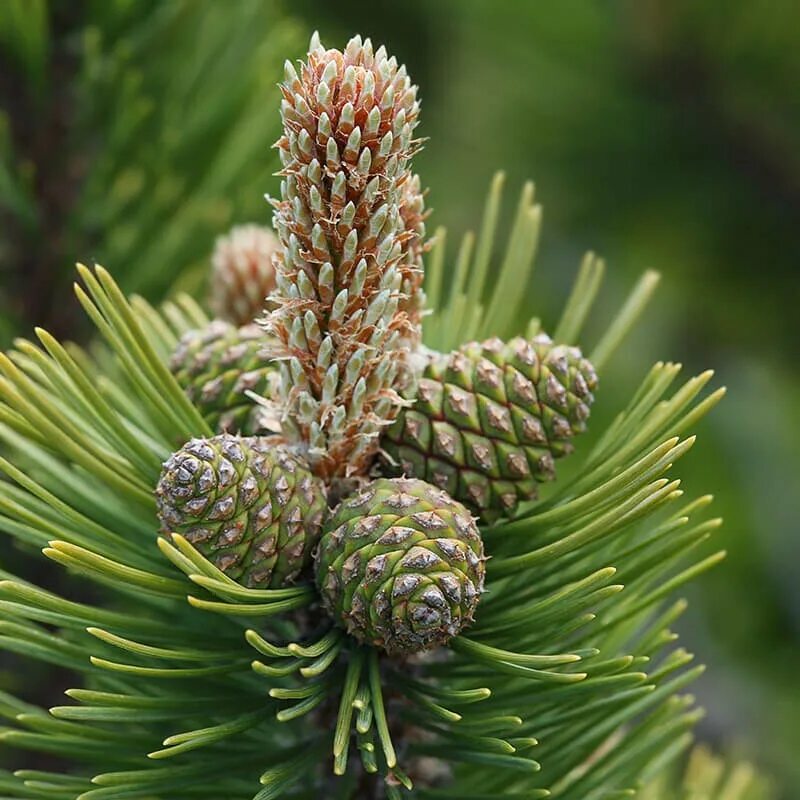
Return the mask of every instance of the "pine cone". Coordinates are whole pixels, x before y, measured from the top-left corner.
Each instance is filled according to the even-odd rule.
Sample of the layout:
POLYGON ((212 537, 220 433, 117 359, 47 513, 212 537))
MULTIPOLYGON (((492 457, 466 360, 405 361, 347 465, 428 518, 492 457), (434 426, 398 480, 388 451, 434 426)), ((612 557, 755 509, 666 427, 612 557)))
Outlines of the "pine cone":
POLYGON ((275 204, 274 226, 283 247, 276 261, 277 289, 270 299, 275 305, 264 324, 278 342, 271 354, 284 360, 281 372, 286 436, 307 446, 312 469, 325 478, 365 474, 377 450, 380 433, 404 405, 401 394, 415 379, 407 354, 419 341, 422 304, 422 258, 424 232, 424 202, 419 180, 410 172, 410 158, 420 146, 412 137, 419 111, 415 88, 394 58, 388 58, 383 47, 374 52, 371 43, 355 36, 343 52, 325 49, 315 40, 299 74, 287 61, 282 106, 285 135, 277 143, 283 167, 280 201, 275 204))
POLYGON ((185 392, 214 430, 221 432, 255 434, 263 429, 263 409, 244 393, 249 391, 266 398, 271 398, 278 376, 264 352, 266 338, 263 331, 256 325, 248 325, 238 328, 221 320, 215 320, 204 329, 189 331, 181 339, 170 361, 170 369, 185 392))
POLYGON ((378 479, 340 503, 327 524, 316 558, 317 581, 328 611, 356 638, 391 653, 410 654, 444 644, 471 623, 484 583, 483 545, 477 526, 465 507, 434 486, 416 479, 378 479))
POLYGON ((280 246, 276 236, 269 228, 253 224, 234 226, 228 234, 217 239, 212 257, 212 268, 210 284, 209 305, 216 316, 235 325, 248 325, 263 313, 266 299, 275 287, 275 271, 272 258, 280 246))
POLYGON ((415 407, 405 410, 385 435, 381 446, 392 461, 394 470, 432 482, 461 501, 487 522, 512 512, 520 501, 537 497, 537 483, 555 477, 554 459, 572 451, 571 437, 584 430, 598 379, 593 368, 577 348, 555 344, 542 333, 529 342, 518 337, 505 344, 498 339, 469 344, 448 355, 432 357, 420 381, 415 407))
POLYGON ((246 586, 256 588, 279 587, 293 580, 310 559, 310 554, 320 535, 322 519, 327 509, 324 488, 319 480, 313 477, 304 463, 284 448, 274 445, 269 439, 256 437, 244 438, 224 434, 210 439, 193 439, 168 459, 164 466, 156 491, 159 518, 164 532, 180 533, 224 573, 246 586))

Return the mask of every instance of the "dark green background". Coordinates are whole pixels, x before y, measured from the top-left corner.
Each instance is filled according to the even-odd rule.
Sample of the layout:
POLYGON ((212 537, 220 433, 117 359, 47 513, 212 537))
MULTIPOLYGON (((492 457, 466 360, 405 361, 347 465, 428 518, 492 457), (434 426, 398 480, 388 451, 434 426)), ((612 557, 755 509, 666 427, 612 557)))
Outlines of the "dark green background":
POLYGON ((689 373, 713 366, 730 395, 698 431, 701 441, 679 470, 690 493, 713 492, 727 523, 714 544, 729 549, 728 561, 690 590, 694 606, 681 625, 685 642, 710 669, 696 690, 709 711, 700 733, 721 748, 740 747, 774 775, 788 799, 800 795, 800 598, 798 521, 800 517, 798 323, 800 244, 800 9, 796 2, 656 0, 547 2, 456 0, 335 3, 326 0, 77 2, 8 0, 0 5, 0 335, 4 341, 41 323, 62 335, 83 336, 69 293, 72 261, 98 259, 127 287, 157 300, 175 283, 199 290, 214 237, 235 221, 270 221, 262 193, 278 191, 272 143, 277 135, 276 84, 283 56, 299 57, 314 27, 330 46, 341 46, 354 31, 371 36, 406 63, 423 97, 422 135, 430 139, 415 165, 430 189, 431 226, 448 225, 452 255, 456 236, 477 224, 490 175, 499 167, 507 171, 507 210, 525 179, 533 178, 545 210, 543 236, 529 306, 551 327, 584 250, 593 249, 606 258, 609 270, 598 319, 609 313, 642 268, 662 271, 662 289, 638 332, 604 377, 596 415, 608 416, 625 401, 652 360, 681 360, 689 373))

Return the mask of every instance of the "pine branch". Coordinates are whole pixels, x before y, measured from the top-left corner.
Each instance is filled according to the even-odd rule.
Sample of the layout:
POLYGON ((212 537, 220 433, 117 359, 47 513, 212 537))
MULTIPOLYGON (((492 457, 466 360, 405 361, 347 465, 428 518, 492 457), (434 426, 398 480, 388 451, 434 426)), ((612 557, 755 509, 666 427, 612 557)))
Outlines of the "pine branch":
MULTIPOLYGON (((16 650, 38 658, 56 653, 92 676, 93 692, 70 692, 82 705, 57 707, 53 713, 75 727, 37 731, 39 717, 21 719, 2 736, 9 745, 41 747, 90 762, 94 771, 120 772, 149 752, 167 760, 201 747, 263 773, 264 741, 279 740, 288 746, 316 728, 302 722, 344 691, 344 665, 356 655, 351 640, 332 629, 317 638, 299 639, 274 615, 314 600, 308 589, 251 590, 237 585, 180 537, 154 545, 154 501, 140 502, 137 491, 112 492, 123 475, 156 474, 165 451, 203 428, 159 358, 201 314, 185 299, 159 313, 136 298, 130 307, 102 269, 81 271, 88 290, 77 289, 82 302, 116 351, 117 376, 137 393, 138 419, 126 418, 124 408, 104 400, 87 356, 70 359, 43 333, 50 351, 5 372, 1 436, 18 453, 15 464, 0 464, 14 482, 0 485, 3 528, 43 547, 44 555, 101 584, 131 610, 112 611, 72 602, 13 580, 0 584, 1 606, 10 625, 3 639, 16 650), (96 458, 91 461, 64 436, 45 442, 30 435, 54 401, 96 458), (121 735, 132 724, 140 733, 113 740, 99 757, 88 745, 112 716, 121 735), (172 725, 176 703, 189 703, 198 727, 178 734, 172 725), (41 622, 58 627, 52 644, 34 634, 41 622), (102 460, 121 468, 113 476, 102 460), (265 689, 274 698, 264 707, 265 689), (122 430, 145 436, 119 436, 122 430)), ((680 504, 676 483, 662 477, 687 449, 674 434, 700 409, 697 383, 675 403, 661 401, 668 386, 661 366, 647 377, 631 406, 573 479, 541 504, 483 531, 496 556, 489 564, 489 591, 469 636, 456 639, 445 659, 421 659, 408 669, 374 657, 353 698, 358 715, 341 706, 339 749, 350 719, 364 738, 375 728, 380 746, 358 748, 361 758, 394 775, 399 735, 403 759, 431 756, 454 761, 458 785, 471 788, 461 796, 528 791, 528 771, 540 764, 534 783, 564 797, 587 784, 630 786, 641 764, 626 753, 627 741, 641 742, 642 764, 655 756, 661 744, 683 735, 692 717, 683 706, 672 707, 668 699, 696 674, 685 657, 658 656, 668 642, 664 601, 669 591, 712 562, 686 567, 686 556, 713 529, 691 521, 707 503, 680 504), (430 731, 408 748, 406 726, 430 731), (599 747, 606 751, 605 759, 590 759, 599 747)), ((207 785, 208 758, 159 772, 161 791, 178 777, 197 796, 217 797, 227 783, 207 785)), ((140 765, 120 785, 149 792, 151 768, 140 765)), ((104 797, 87 785, 82 797, 104 797)), ((69 797, 71 785, 53 796, 69 797)))
MULTIPOLYGON (((694 428, 724 393, 706 390, 712 373, 702 373, 673 389, 680 367, 658 362, 589 451, 574 454, 575 469, 537 502, 530 494, 479 525, 460 501, 421 479, 381 478, 366 484, 327 516, 312 578, 307 547, 261 539, 256 557, 290 569, 294 584, 254 574, 238 549, 271 527, 291 536, 310 524, 324 497, 312 481, 288 479, 306 469, 291 452, 292 466, 264 467, 286 447, 269 439, 217 433, 168 366, 184 334, 209 322, 205 312, 183 295, 156 310, 140 297, 127 299, 106 269, 79 266, 76 298, 104 342, 89 352, 37 330, 38 344, 21 340, 0 361, 0 471, 0 528, 80 579, 97 585, 99 601, 80 602, 4 573, 0 582, 0 645, 25 657, 72 667, 81 679, 67 703, 45 710, 0 693, 1 739, 10 747, 56 754, 70 764, 67 774, 26 771, 0 774, 0 790, 17 799, 190 798, 419 797, 605 798, 630 796, 684 748, 701 713, 685 690, 703 670, 676 643, 671 626, 687 607, 674 592, 724 557, 702 548, 720 521, 707 516, 710 496, 685 499, 674 468, 695 443, 694 428), (219 487, 237 495, 211 495, 219 487)), ((430 295, 439 302, 424 329, 427 342, 448 350, 471 337, 539 335, 507 353, 509 372, 530 382, 548 455, 566 455, 569 435, 586 425, 590 369, 574 349, 601 285, 602 262, 587 256, 556 330, 566 343, 545 342, 534 319, 517 326, 511 310, 527 309, 517 287, 530 278, 540 215, 530 186, 524 188, 505 258, 496 274, 491 265, 503 177, 493 182, 477 246, 467 236, 451 281, 446 281, 443 233, 430 256, 430 295)), ((323 275, 342 268, 345 242, 330 268, 307 248, 323 249, 319 231, 299 250, 292 227, 305 211, 287 192, 279 206, 285 259, 278 281, 280 319, 291 317, 306 280, 317 279, 312 317, 327 324, 323 275)), ((386 249, 397 269, 390 281, 403 320, 413 319, 415 238, 393 235, 417 216, 396 209, 386 249)), ((657 278, 646 274, 596 343, 594 355, 603 369, 643 311, 657 278)), ((324 106, 333 80, 350 81, 333 52, 314 41, 310 81, 324 106)), ((309 355, 313 319, 288 325, 282 343, 309 355)), ((334 285, 341 291, 367 286, 367 269, 388 264, 370 250, 362 278, 345 270, 334 285)), ((373 342, 379 358, 409 353, 415 340, 382 337, 373 342)), ((351 47, 389 73, 397 66, 358 41, 351 47)), ((339 465, 381 469, 357 447, 339 465)), ((301 387, 312 383, 302 363, 287 375, 301 387)), ((369 277, 372 304, 390 267, 369 277)), ((283 403, 295 414, 295 395, 285 372, 283 403)), ((296 434, 301 445, 313 444, 310 427, 296 434)), ((303 132, 285 146, 295 159, 303 132)), ((333 361, 319 372, 333 386, 333 361)), ((338 467, 318 470, 327 477, 342 477, 338 467)), ((289 86, 301 79, 287 70, 289 86)))

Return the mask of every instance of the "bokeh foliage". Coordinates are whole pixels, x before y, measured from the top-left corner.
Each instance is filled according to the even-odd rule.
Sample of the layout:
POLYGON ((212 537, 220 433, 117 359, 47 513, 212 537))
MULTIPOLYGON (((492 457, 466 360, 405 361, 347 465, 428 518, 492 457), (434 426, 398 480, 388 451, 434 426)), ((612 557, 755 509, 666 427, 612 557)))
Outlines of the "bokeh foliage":
POLYGON ((72 333, 78 318, 67 315, 63 299, 71 281, 71 264, 80 257, 112 264, 126 289, 158 298, 180 277, 185 285, 195 285, 202 278, 214 238, 234 221, 269 219, 263 196, 279 163, 270 148, 280 129, 277 115, 265 111, 278 105, 276 80, 285 54, 301 50, 300 26, 272 1, 237 0, 236 4, 115 0, 85 0, 76 3, 12 0, 0 12, 3 78, 0 84, 0 205, 5 223, 0 239, 4 285, 4 316, 26 324, 46 322, 57 330, 72 333))

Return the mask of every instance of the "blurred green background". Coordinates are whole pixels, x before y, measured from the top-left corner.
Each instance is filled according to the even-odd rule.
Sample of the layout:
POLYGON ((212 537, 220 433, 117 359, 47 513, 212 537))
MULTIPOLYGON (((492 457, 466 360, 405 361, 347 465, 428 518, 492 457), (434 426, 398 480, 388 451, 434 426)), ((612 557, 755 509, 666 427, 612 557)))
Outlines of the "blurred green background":
POLYGON ((773 775, 787 799, 800 796, 800 601, 798 521, 800 517, 798 323, 800 244, 800 7, 793 1, 646 0, 533 2, 522 0, 375 0, 364 2, 241 0, 1 0, 0 5, 0 338, 3 344, 38 323, 63 336, 85 335, 70 290, 74 260, 97 260, 109 266, 125 288, 157 300, 176 284, 199 292, 214 238, 235 222, 270 220, 263 192, 276 193, 277 83, 284 56, 299 57, 314 27, 332 47, 358 31, 388 45, 421 87, 426 148, 415 163, 430 191, 431 226, 447 225, 454 256, 456 235, 477 224, 491 174, 506 169, 508 217, 524 180, 534 178, 545 221, 529 308, 552 327, 583 252, 591 248, 606 258, 609 269, 599 319, 610 312, 642 268, 658 268, 665 278, 647 318, 603 379, 597 416, 610 415, 624 403, 653 359, 679 360, 692 372, 713 366, 730 395, 700 428, 701 444, 680 469, 690 493, 713 492, 727 523, 715 543, 729 549, 728 561, 692 589, 693 608, 681 624, 684 641, 710 669, 695 689, 709 713, 699 733, 720 748, 741 748, 773 775))

